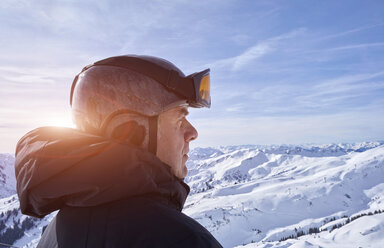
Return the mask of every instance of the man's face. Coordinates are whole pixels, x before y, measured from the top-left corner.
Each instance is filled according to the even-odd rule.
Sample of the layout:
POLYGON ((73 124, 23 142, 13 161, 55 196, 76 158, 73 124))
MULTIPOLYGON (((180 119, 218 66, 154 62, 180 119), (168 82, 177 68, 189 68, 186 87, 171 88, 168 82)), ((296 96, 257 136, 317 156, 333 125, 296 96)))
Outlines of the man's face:
POLYGON ((187 174, 186 162, 188 158, 189 146, 189 142, 197 138, 198 134, 195 128, 190 124, 186 118, 188 114, 188 110, 186 106, 180 106, 164 112, 159 115, 158 130, 157 151, 156 156, 163 162, 170 166, 174 175, 179 178, 185 178, 187 174))

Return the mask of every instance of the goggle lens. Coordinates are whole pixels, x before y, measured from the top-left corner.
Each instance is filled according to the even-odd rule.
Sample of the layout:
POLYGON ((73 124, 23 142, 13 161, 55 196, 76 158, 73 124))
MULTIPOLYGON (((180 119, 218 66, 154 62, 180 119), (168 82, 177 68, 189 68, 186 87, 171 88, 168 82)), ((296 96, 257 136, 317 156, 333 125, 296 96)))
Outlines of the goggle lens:
POLYGON ((206 75, 201 79, 200 89, 199 90, 199 94, 201 98, 202 99, 208 103, 210 103, 210 74, 206 75))

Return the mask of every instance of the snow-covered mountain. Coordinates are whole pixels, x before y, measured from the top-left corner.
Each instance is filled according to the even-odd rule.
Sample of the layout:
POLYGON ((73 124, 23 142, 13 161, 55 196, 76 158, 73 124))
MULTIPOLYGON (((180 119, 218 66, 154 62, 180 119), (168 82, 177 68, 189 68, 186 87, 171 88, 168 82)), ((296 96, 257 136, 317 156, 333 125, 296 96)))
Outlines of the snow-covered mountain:
POLYGON ((41 235, 43 229, 49 222, 53 218, 54 214, 49 215, 42 219, 35 218, 23 215, 20 211, 18 197, 16 193, 16 182, 14 168, 14 155, 10 154, 0 154, 0 244, 0 248, 5 247, 2 244, 14 245, 14 247, 36 247, 41 235))
MULTIPOLYGON (((17 195, 13 195, 8 197, 0 199, 0 243, 4 244, 13 245, 13 247, 23 247, 25 248, 36 247, 39 240, 41 236, 43 230, 48 224, 54 216, 56 214, 54 213, 47 216, 42 219, 30 217, 25 215, 21 214, 18 200, 17 195)), ((6 247, 0 244, 0 248, 6 247)))
POLYGON ((192 189, 184 211, 208 228, 225 247, 230 247, 246 245, 246 247, 342 247, 384 247, 384 213, 384 147, 382 143, 367 143, 363 144, 347 145, 308 146, 304 147, 284 146, 267 147, 249 146, 197 149, 191 152, 192 160, 188 162, 190 170, 189 176, 186 180, 192 189), (289 238, 300 236, 299 240, 289 238))
POLYGON ((14 169, 14 155, 10 154, 0 154, 0 198, 3 198, 12 195, 16 193, 16 183, 14 169))
MULTIPOLYGON (((185 206, 184 212, 201 223, 226 247, 384 247, 384 142, 368 142, 356 144, 285 146, 256 146, 250 145, 213 148, 197 148, 191 151, 188 163, 189 171, 186 181, 191 187, 191 192, 185 206)), ((0 242, 4 241, 4 233, 8 232, 6 243, 21 247, 35 247, 43 228, 54 215, 50 215, 41 220, 24 216, 19 213, 17 195, 7 190, 0 202, 0 242)), ((0 171, 11 183, 10 188, 14 187, 13 162, 1 162, 0 165, 11 164, 12 171, 6 166, 1 167, 0 171)), ((0 155, 0 157, 13 161, 12 155, 0 155)))

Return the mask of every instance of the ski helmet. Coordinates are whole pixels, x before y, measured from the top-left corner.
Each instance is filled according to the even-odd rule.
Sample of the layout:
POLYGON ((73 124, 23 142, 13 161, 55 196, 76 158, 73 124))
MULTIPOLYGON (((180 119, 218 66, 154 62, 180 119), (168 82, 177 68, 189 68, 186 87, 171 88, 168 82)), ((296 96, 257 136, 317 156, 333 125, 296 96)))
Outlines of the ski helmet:
POLYGON ((73 119, 77 127, 83 131, 99 135, 103 135, 111 119, 118 115, 125 113, 132 113, 147 117, 149 121, 149 150, 156 154, 157 130, 157 122, 159 114, 173 107, 185 104, 192 107, 211 107, 210 92, 209 69, 186 76, 182 71, 169 61, 157 57, 138 55, 125 55, 104 59, 87 66, 75 77, 71 89, 70 101, 73 119))

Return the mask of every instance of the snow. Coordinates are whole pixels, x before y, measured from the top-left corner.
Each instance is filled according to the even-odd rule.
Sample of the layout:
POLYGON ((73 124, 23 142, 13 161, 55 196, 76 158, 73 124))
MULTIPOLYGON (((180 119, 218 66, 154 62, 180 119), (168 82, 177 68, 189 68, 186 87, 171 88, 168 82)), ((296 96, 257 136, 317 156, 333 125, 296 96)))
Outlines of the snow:
MULTIPOLYGON (((312 240, 302 240, 305 235, 295 239, 291 239, 278 243, 279 240, 302 231, 306 234, 310 228, 317 228, 327 233, 335 225, 345 223, 348 217, 377 210, 384 210, 383 198, 384 166, 384 147, 380 142, 376 147, 370 143, 369 149, 361 145, 326 146, 309 148, 297 147, 270 147, 265 148, 249 146, 218 148, 216 152, 209 151, 210 156, 204 156, 204 150, 200 148, 200 159, 192 161, 191 174, 186 180, 192 188, 192 195, 188 198, 184 212, 201 222, 226 248, 247 244, 251 247, 271 247, 316 247, 320 246, 328 247, 325 242, 317 243, 312 240)), ((359 227, 353 223, 378 216, 364 216, 340 228, 344 231, 348 225, 354 224, 354 228, 359 227)), ((376 229, 378 233, 384 238, 384 230, 376 229)), ((332 235, 338 233, 338 229, 332 231, 332 235)), ((329 242, 330 235, 323 238, 329 242)), ((351 239, 351 242, 360 243, 351 239)))
POLYGON ((0 213, 5 213, 6 211, 15 209, 19 208, 19 204, 17 195, 11 195, 11 196, 0 199, 0 213))
POLYGON ((16 183, 14 167, 14 155, 10 154, 0 154, 0 198, 2 198, 7 197, 16 193, 16 183))
MULTIPOLYGON (((225 247, 246 247, 269 248, 298 247, 384 247, 384 142, 365 142, 354 144, 260 146, 249 145, 208 148, 196 148, 191 151, 188 163, 189 173, 185 180, 192 188, 183 211, 206 227, 225 247)), ((13 166, 13 155, 0 154, 0 175, 7 180, 7 190, 1 190, 0 205, 0 213, 18 208, 17 195, 13 194, 15 185, 13 166)), ((36 222, 35 226, 24 233, 24 236, 13 244, 20 247, 35 247, 40 237, 43 226, 47 225, 54 214, 36 222)), ((23 216, 19 213, 7 222, 7 226, 13 225, 13 219, 23 220, 23 216)))
MULTIPOLYGON (((0 199, 0 221, 4 222, 7 228, 12 228, 15 222, 21 223, 27 218, 32 218, 26 216, 21 213, 19 207, 19 202, 16 194, 5 198, 0 199)), ((47 225, 52 219, 56 214, 55 212, 41 219, 33 218, 34 222, 34 226, 31 229, 24 231, 24 236, 13 244, 14 246, 19 247, 29 248, 36 247, 39 240, 41 236, 43 227, 47 225)), ((0 230, 0 235, 6 231, 7 230, 0 230)))
POLYGON ((302 236, 297 239, 293 239, 281 242, 255 243, 242 246, 237 247, 252 248, 276 248, 291 247, 289 248, 298 247, 316 247, 339 248, 362 247, 366 248, 368 247, 377 248, 384 247, 384 213, 373 216, 368 216, 360 218, 342 227, 331 232, 326 231, 316 234, 302 236))

